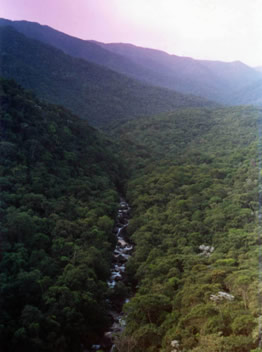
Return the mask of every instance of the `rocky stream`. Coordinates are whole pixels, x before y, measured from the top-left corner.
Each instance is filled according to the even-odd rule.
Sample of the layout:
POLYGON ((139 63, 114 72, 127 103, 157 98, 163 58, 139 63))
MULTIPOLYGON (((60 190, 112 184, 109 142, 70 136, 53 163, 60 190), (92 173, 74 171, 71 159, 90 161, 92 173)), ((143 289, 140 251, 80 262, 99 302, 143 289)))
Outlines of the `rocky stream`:
MULTIPOLYGON (((121 199, 115 224, 114 232, 117 238, 117 242, 114 251, 113 260, 110 279, 107 283, 109 288, 114 289, 118 282, 121 282, 125 283, 125 274, 126 264, 130 256, 133 249, 133 245, 128 241, 126 234, 126 229, 128 225, 128 221, 130 216, 130 208, 128 204, 125 200, 121 199)), ((112 320, 112 324, 110 328, 104 334, 104 336, 100 344, 94 345, 91 348, 90 352, 101 350, 105 352, 112 352, 115 350, 114 341, 114 335, 121 332, 125 326, 125 319, 123 314, 122 309, 124 303, 128 302, 128 297, 117 302, 112 300, 109 302, 111 307, 110 315, 112 320)))

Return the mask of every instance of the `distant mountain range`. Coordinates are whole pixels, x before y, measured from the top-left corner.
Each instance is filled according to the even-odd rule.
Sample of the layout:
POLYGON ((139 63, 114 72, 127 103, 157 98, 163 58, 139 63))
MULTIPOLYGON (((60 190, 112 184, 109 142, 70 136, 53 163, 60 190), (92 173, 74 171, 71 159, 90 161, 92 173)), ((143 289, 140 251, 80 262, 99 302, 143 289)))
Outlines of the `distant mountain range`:
POLYGON ((191 58, 178 56, 174 55, 170 55, 162 51, 138 47, 128 44, 102 44, 103 47, 129 58, 135 63, 139 63, 145 67, 153 68, 161 77, 159 81, 153 79, 153 76, 150 77, 152 83, 157 84, 186 93, 190 93, 199 95, 224 103, 231 103, 228 98, 236 88, 242 88, 249 84, 253 83, 262 77, 259 72, 239 61, 229 63, 218 61, 196 60, 191 58))
POLYGON ((60 50, 37 40, 31 39, 9 26, 1 26, 0 31, 0 76, 14 79, 23 86, 36 92, 40 98, 41 97, 53 103, 57 103, 65 106, 83 118, 87 119, 92 125, 103 126, 117 120, 155 114, 166 111, 171 111, 177 108, 189 106, 193 107, 208 106, 216 105, 202 98, 182 94, 166 89, 148 85, 113 71, 103 66, 92 63, 82 59, 72 57, 60 50))
POLYGON ((255 105, 262 106, 262 79, 258 81, 257 81, 252 84, 251 84, 244 88, 240 89, 236 92, 232 98, 233 98, 236 104, 243 105, 255 105))
POLYGON ((128 297, 125 335, 115 339, 116 348, 128 347, 137 352, 171 351, 176 345, 180 351, 212 351, 243 352, 258 351, 258 314, 260 310, 257 292, 260 282, 257 274, 259 245, 256 237, 258 201, 257 174, 257 125, 262 108, 242 106, 226 107, 218 102, 233 104, 262 104, 262 73, 239 62, 227 63, 184 58, 127 44, 106 44, 77 39, 36 23, 0 20, 0 191, 0 239, 0 352, 32 352, 109 350, 114 342, 114 333, 120 326, 121 307, 128 297), (122 196, 127 198, 132 210, 132 218, 126 234, 134 246, 133 253, 122 243, 119 223, 124 222, 118 215, 124 211, 122 196), (127 270, 127 276, 123 276, 122 256, 113 257, 120 245, 125 253, 132 254, 127 270), (115 277, 115 286, 107 284, 110 277, 115 277), (103 134, 94 127, 104 128, 103 134), (190 95, 192 91, 203 96, 190 95))
POLYGON ((221 103, 232 104, 238 103, 237 92, 246 89, 262 78, 262 74, 261 70, 254 69, 238 61, 229 63, 218 61, 195 60, 195 59, 168 54, 162 51, 138 47, 133 45, 120 43, 106 44, 94 41, 78 39, 53 29, 47 26, 43 26, 39 24, 25 21, 11 21, 0 18, 0 26, 9 25, 29 37, 36 39, 60 49, 72 56, 84 59, 97 64, 102 65, 115 71, 149 84, 204 97, 221 103))

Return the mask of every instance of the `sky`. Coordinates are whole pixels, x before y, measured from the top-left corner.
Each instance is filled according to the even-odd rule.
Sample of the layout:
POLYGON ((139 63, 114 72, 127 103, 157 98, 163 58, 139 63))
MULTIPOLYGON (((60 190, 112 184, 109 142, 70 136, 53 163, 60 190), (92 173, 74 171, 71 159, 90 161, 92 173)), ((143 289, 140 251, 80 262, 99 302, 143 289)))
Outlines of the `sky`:
POLYGON ((262 66, 262 0, 0 0, 0 17, 15 20, 25 20, 37 22, 50 26, 65 33, 84 39, 91 39, 103 42, 121 42, 130 43, 140 46, 163 50, 171 54, 209 60, 234 61, 239 60, 251 66, 262 66))

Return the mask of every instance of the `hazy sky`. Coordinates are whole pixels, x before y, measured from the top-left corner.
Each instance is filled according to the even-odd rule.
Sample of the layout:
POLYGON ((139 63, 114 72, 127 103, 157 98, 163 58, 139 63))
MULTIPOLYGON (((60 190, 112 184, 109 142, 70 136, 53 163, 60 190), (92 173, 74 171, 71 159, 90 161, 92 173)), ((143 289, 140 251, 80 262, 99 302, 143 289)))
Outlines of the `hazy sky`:
POLYGON ((228 61, 240 60, 252 66, 262 65, 262 0, 0 0, 0 17, 16 20, 24 19, 45 24, 69 34, 85 39, 92 39, 107 42, 127 42, 142 46, 161 49, 173 54, 197 58, 228 61))

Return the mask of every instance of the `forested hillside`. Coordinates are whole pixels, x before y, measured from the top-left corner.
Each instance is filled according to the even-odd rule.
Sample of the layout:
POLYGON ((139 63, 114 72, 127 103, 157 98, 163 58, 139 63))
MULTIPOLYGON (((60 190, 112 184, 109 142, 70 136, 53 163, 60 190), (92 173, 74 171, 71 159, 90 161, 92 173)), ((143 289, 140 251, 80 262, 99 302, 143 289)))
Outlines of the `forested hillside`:
POLYGON ((30 38, 35 39, 62 50, 65 53, 71 56, 84 59, 91 62, 107 67, 115 71, 137 77, 138 75, 143 76, 146 71, 150 72, 150 67, 146 70, 135 64, 129 59, 103 48, 100 44, 90 40, 83 40, 66 34, 56 30, 48 26, 44 26, 34 22, 24 21, 12 21, 0 18, 0 26, 11 26, 21 33, 30 38))
POLYGON ((115 240, 112 231, 118 198, 117 189, 124 191, 132 208, 132 217, 127 230, 135 246, 133 257, 129 260, 126 271, 127 278, 134 291, 134 297, 124 307, 127 323, 124 333, 115 339, 117 352, 170 352, 175 350, 186 352, 250 352, 258 346, 258 321, 260 310, 258 299, 258 226, 257 221, 258 201, 257 128, 261 110, 249 107, 210 109, 189 109, 147 118, 112 124, 110 133, 119 143, 115 145, 64 108, 41 102, 13 82, 1 80, 1 178, 1 215, 0 348, 4 351, 80 351, 98 338, 110 324, 108 299, 110 292, 107 285, 115 240))
POLYGON ((261 146, 258 139, 258 126, 262 126, 262 109, 250 106, 222 107, 205 99, 142 83, 139 79, 171 88, 189 89, 233 103, 260 103, 261 80, 255 81, 261 74, 238 62, 229 64, 175 57, 159 51, 122 44, 106 44, 82 41, 38 24, 25 22, 12 23, 22 32, 41 41, 30 38, 9 27, 3 19, 0 23, 0 77, 0 128, 0 345, 0 352, 94 352, 230 352, 258 352, 262 289, 259 274, 261 254, 261 226, 258 222, 261 170, 261 146), (125 302, 127 292, 133 295, 124 306, 125 318, 121 320, 121 302, 113 302, 112 298, 125 302), (120 193, 127 200, 117 212, 120 193), (134 79, 110 70, 114 68, 138 79, 134 79), (106 135, 88 124, 104 129, 106 135), (119 260, 112 270, 112 261, 119 260), (115 247, 117 241, 123 252, 115 247), (129 253, 125 260, 124 249, 129 253))
POLYGON ((112 53, 121 55, 135 64, 144 68, 145 70, 149 68, 151 72, 145 72, 142 76, 139 71, 135 77, 156 85, 177 90, 184 93, 189 93, 198 95, 220 102, 230 104, 235 104, 234 100, 228 100, 228 95, 232 95, 232 92, 238 89, 243 88, 261 79, 261 73, 239 61, 233 62, 229 62, 202 60, 198 60, 188 57, 184 57, 168 54, 162 51, 153 49, 140 47, 133 45, 121 43, 113 43, 107 44, 99 43, 102 47, 111 51, 112 53))
POLYGON ((238 103, 239 104, 251 104, 255 105, 262 106, 262 79, 258 81, 244 88, 246 89, 239 89, 233 94, 232 99, 238 103))
POLYGON ((177 108, 189 106, 213 106, 214 104, 202 98, 186 95, 169 90, 150 86, 139 82, 119 74, 104 67, 90 63, 84 60, 74 58, 55 48, 24 36, 10 27, 0 27, 0 62, 0 75, 6 78, 12 78, 26 88, 34 90, 38 96, 54 103, 62 104, 95 126, 102 126, 116 120, 144 115, 149 115, 161 112, 171 111, 177 108))
POLYGON ((174 55, 170 55, 162 51, 137 46, 123 43, 114 43, 108 44, 87 40, 83 40, 73 37, 49 27, 40 25, 41 24, 25 21, 13 21, 0 19, 0 26, 4 26, 9 25, 16 29, 27 36, 51 45, 62 50, 69 55, 87 60, 104 66, 138 80, 152 85, 159 86, 175 90, 183 93, 192 94, 205 97, 209 99, 224 103, 231 104, 238 103, 233 98, 232 93, 254 83, 262 77, 261 72, 238 61, 234 62, 229 62, 200 60, 174 55))
POLYGON ((103 136, 64 108, 53 105, 44 104, 12 82, 0 80, 0 148, 1 152, 0 177, 1 196, 0 203, 1 226, 0 265, 0 351, 81 351, 83 345, 90 342, 108 325, 107 288, 106 281, 109 277, 112 257, 112 250, 115 241, 112 231, 117 204, 119 200, 117 189, 121 186, 122 168, 113 145, 103 136))
POLYGON ((135 296, 125 307, 127 318, 127 328, 117 343, 120 352, 126 350, 128 345, 136 352, 169 352, 173 351, 196 352, 247 352, 258 347, 258 321, 260 310, 258 299, 258 226, 257 222, 258 200, 257 124, 261 111, 253 108, 230 108, 214 110, 204 109, 186 110, 151 118, 128 122, 121 126, 115 126, 115 133, 128 148, 123 148, 125 157, 134 171, 128 183, 127 196, 133 210, 133 216, 128 229, 135 246, 135 253, 129 262, 128 271, 130 280, 137 289, 135 296))

